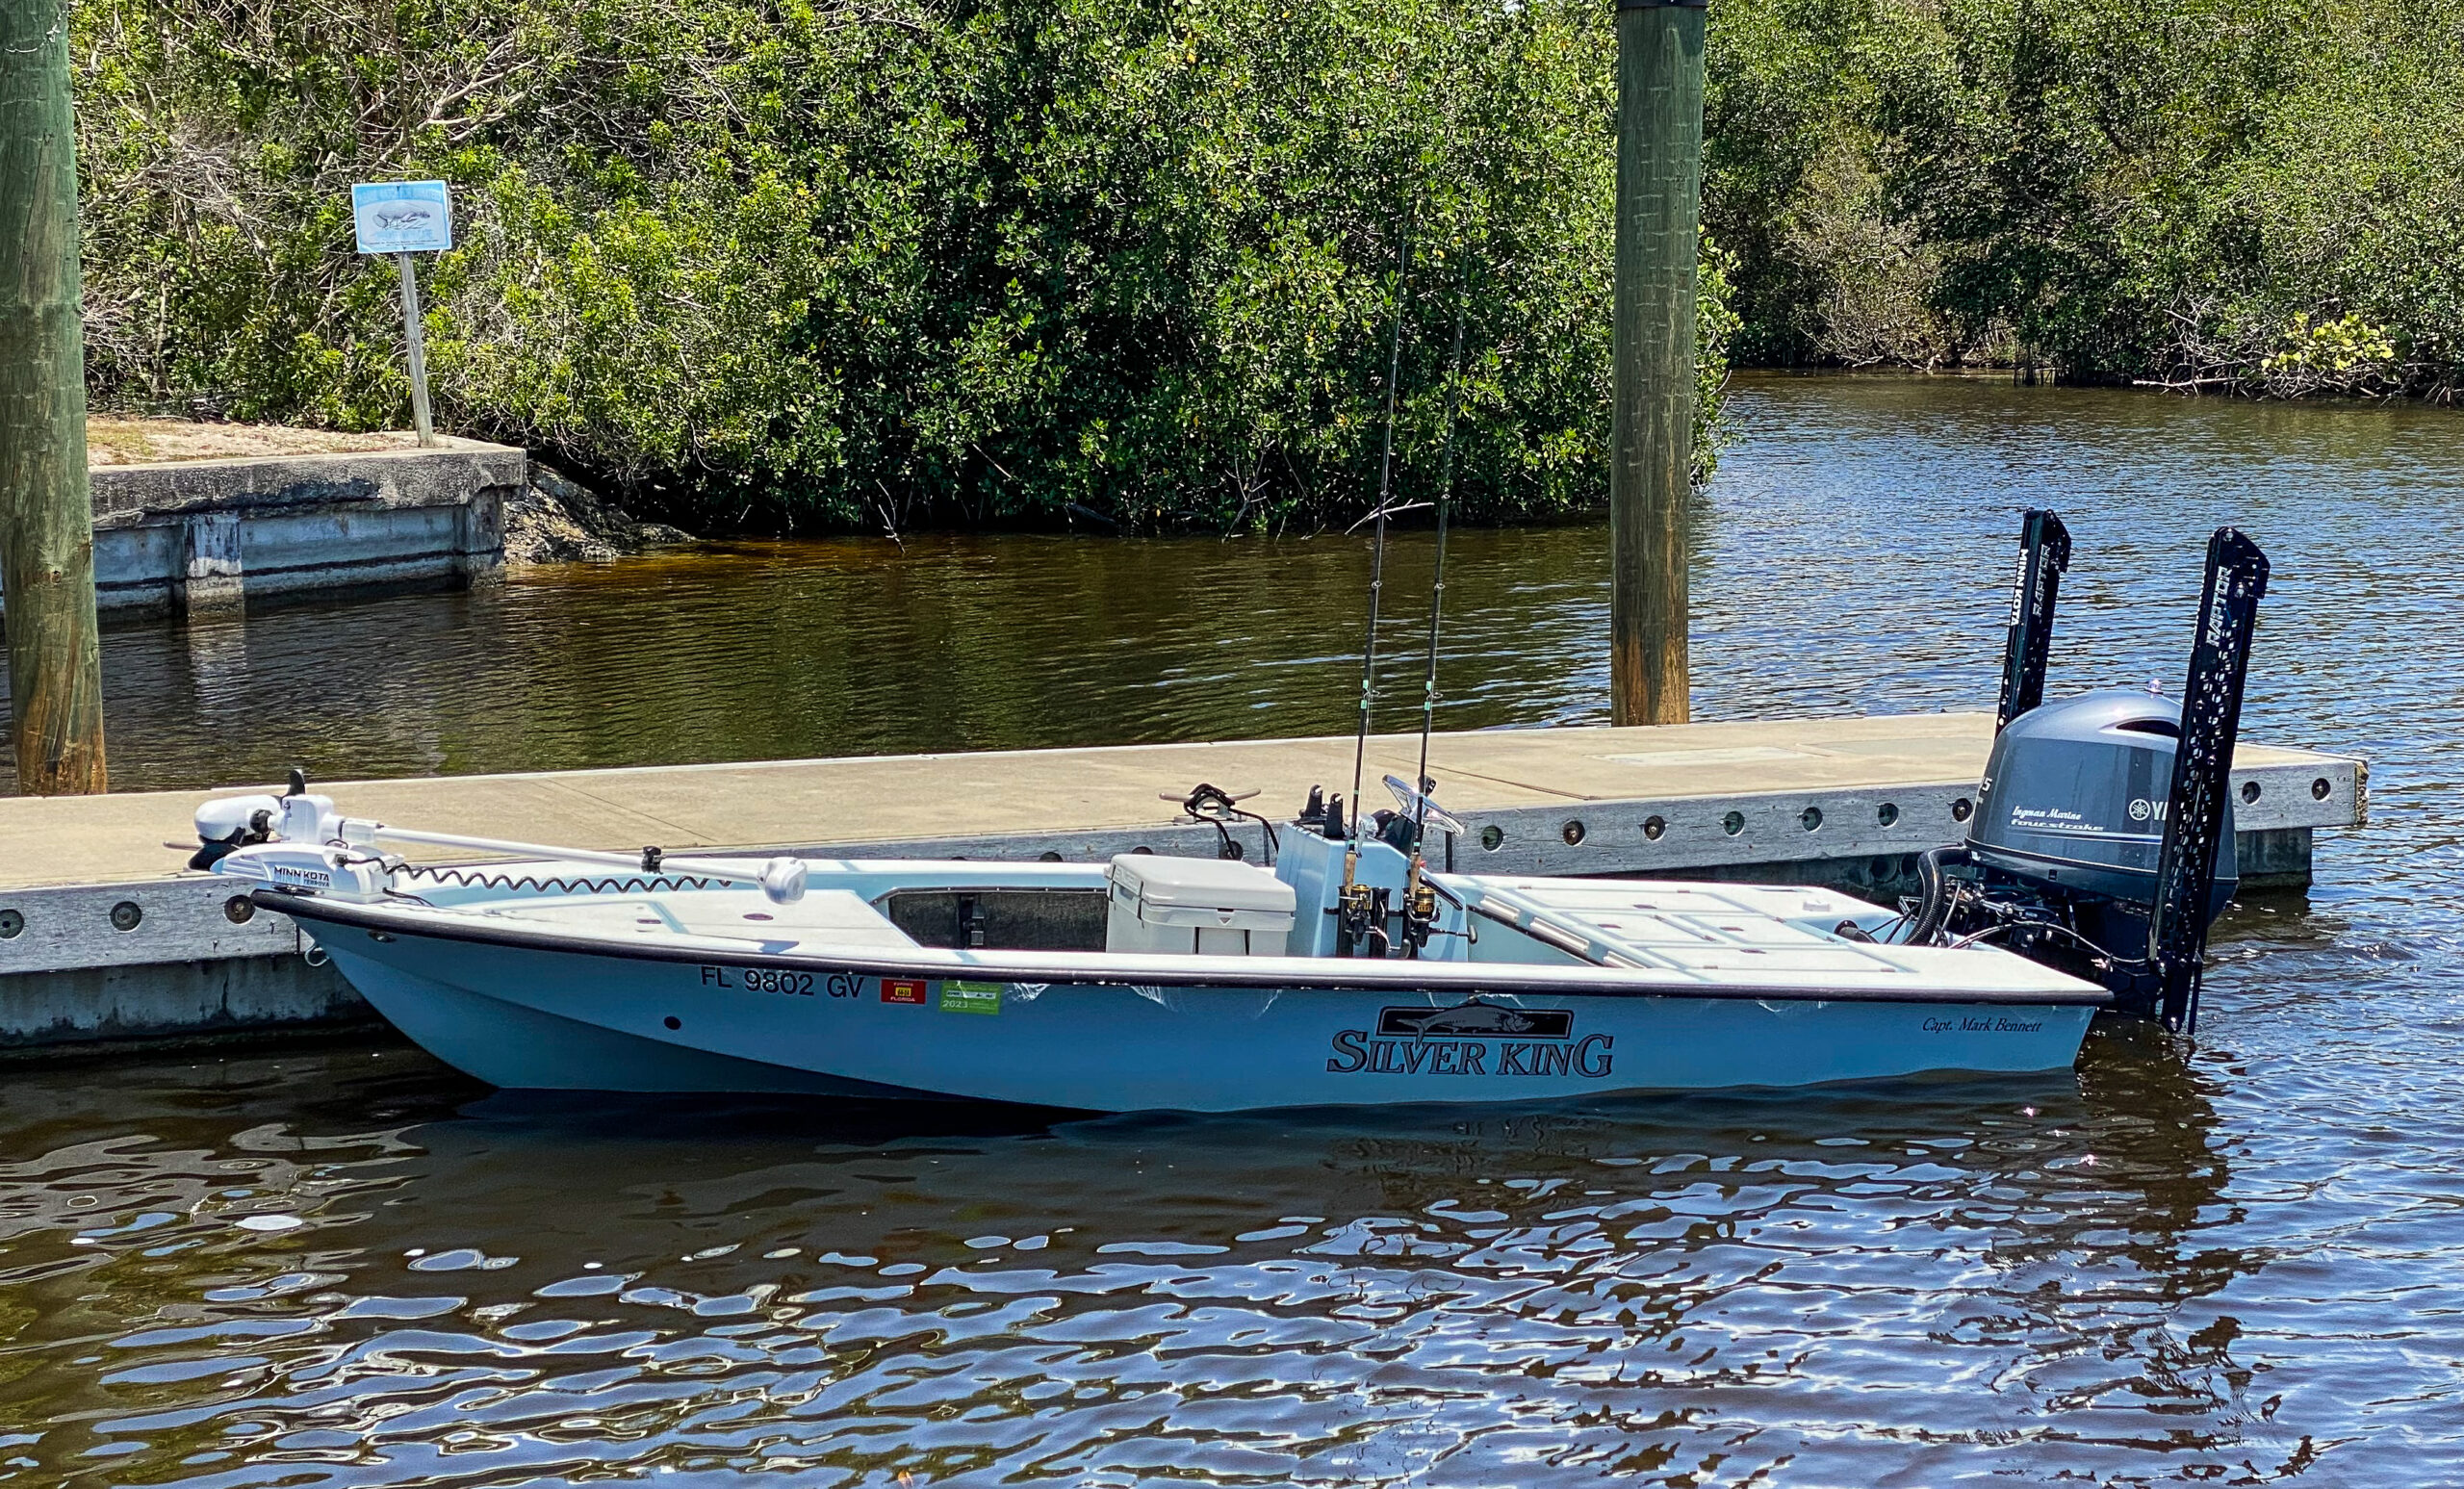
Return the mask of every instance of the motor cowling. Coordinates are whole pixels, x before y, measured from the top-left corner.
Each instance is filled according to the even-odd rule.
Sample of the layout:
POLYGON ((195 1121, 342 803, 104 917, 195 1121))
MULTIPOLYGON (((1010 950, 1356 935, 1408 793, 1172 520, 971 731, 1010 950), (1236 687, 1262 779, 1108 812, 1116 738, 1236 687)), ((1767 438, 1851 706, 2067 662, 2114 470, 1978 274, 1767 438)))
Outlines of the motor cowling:
POLYGON ((269 842, 323 843, 344 836, 344 820, 336 814, 331 798, 295 789, 289 795, 254 794, 208 800, 195 810, 193 821, 199 846, 188 864, 193 870, 212 870, 225 856, 242 847, 269 842))
MULTIPOLYGON (((1994 741, 1981 787, 1975 821, 1966 843, 1977 863, 2070 897, 2086 897, 2143 907, 2153 902, 2181 723, 2179 703, 2150 693, 2109 689, 2038 706, 2011 721, 1994 741)), ((2211 919, 2230 900, 2239 881, 2229 799, 2208 903, 2211 919)))
POLYGON ((241 846, 270 841, 277 831, 283 809, 281 799, 268 793, 209 800, 197 809, 192 819, 199 845, 187 866, 195 870, 210 870, 224 857, 241 846))

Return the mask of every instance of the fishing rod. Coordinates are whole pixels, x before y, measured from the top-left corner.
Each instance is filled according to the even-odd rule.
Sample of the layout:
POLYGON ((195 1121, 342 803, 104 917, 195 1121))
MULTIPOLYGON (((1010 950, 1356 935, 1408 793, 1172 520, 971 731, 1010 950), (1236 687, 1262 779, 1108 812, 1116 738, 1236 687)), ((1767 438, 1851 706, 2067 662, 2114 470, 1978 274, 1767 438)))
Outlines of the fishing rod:
MULTIPOLYGON (((1458 424, 1461 364, 1469 273, 1468 258, 1458 280, 1456 314, 1448 372, 1447 430, 1436 506, 1435 556, 1430 599, 1421 741, 1414 784, 1412 843, 1404 901, 1403 933, 1407 955, 1417 958, 1428 939, 1437 913, 1435 889, 1426 882, 1424 841, 1431 807, 1428 797, 1435 784, 1427 773, 1435 708, 1438 699, 1437 680, 1452 466, 1458 424)), ((1440 827, 1451 831, 1453 823, 1440 813, 1440 827)))
POLYGON ((1338 902, 1340 911, 1338 955, 1351 955, 1365 943, 1387 941, 1383 902, 1387 891, 1358 884, 1366 745, 1372 721, 1378 623, 1380 615, 1388 505, 1391 489, 1401 334, 1410 260, 1411 217, 1407 209, 1399 231, 1383 442, 1377 497, 1355 761, 1343 882, 1338 902))

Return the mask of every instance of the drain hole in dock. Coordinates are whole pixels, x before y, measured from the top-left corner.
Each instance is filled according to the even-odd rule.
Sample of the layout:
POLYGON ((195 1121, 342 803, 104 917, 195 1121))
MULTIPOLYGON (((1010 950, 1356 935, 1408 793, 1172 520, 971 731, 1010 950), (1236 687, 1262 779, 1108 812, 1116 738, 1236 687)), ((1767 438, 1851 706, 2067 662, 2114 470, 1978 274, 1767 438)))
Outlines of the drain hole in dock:
POLYGON ((2262 794, 2262 786, 2256 780, 2244 783, 2240 792, 2242 801, 2246 804, 2256 802, 2262 794))
POLYGON ((1585 825, 1580 820, 1569 820, 1562 827, 1561 835, 1565 843, 1570 846, 1579 845, 1587 834, 1585 825))
POLYGON ((1804 830, 1810 833, 1819 830, 1823 821, 1823 814, 1819 808, 1810 807, 1800 815, 1800 821, 1804 830))
POLYGON ((23 913, 13 909, 0 910, 0 938, 13 938, 22 934, 25 928, 25 922, 23 913))
POLYGON ((668 1015, 663 1020, 664 1027, 671 1031, 680 1030, 681 1024, 680 1019, 674 1015, 668 1015))
POLYGON ((1495 825, 1489 825, 1482 828, 1480 834, 1481 847, 1486 851, 1494 852, 1501 848, 1504 839, 1504 835, 1502 829, 1495 825))
POLYGON ((1885 803, 1880 806, 1877 814, 1877 820, 1880 825, 1886 828, 1894 825, 1899 818, 1900 812, 1895 804, 1885 803))
POLYGON ((1655 815, 1646 819, 1642 827, 1647 839, 1656 841, 1664 835, 1667 824, 1662 816, 1655 815))
POLYGON ((2325 800, 2332 792, 2331 783, 2325 778, 2316 778, 2312 783, 2311 792, 2315 800, 2325 800))
POLYGON ((1954 801, 1951 808, 1951 813, 1955 821, 1962 822, 1968 820, 1973 810, 1973 803, 1964 797, 1954 801))
POLYGON ((1723 817, 1723 827, 1726 834, 1732 836, 1741 834, 1746 822, 1741 811, 1732 810, 1723 817))
POLYGON ((252 920, 256 912, 256 908, 252 900, 244 894, 227 898, 222 908, 227 920, 235 924, 245 924, 252 920))
POLYGON ((142 921, 142 910, 134 901, 121 901, 113 906, 109 914, 111 924, 117 930, 123 932, 133 931, 142 921))

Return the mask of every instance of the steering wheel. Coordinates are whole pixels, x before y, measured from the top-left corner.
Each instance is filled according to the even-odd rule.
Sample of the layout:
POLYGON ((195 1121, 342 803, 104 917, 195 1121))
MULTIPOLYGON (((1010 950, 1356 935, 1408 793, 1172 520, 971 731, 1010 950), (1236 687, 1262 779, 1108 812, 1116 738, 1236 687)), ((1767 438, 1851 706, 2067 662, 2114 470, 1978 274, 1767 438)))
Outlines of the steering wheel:
POLYGON ((1384 783, 1397 800, 1403 815, 1422 823, 1424 828, 1451 835, 1461 835, 1467 831, 1462 824, 1437 806, 1428 796, 1391 773, 1383 777, 1384 783))

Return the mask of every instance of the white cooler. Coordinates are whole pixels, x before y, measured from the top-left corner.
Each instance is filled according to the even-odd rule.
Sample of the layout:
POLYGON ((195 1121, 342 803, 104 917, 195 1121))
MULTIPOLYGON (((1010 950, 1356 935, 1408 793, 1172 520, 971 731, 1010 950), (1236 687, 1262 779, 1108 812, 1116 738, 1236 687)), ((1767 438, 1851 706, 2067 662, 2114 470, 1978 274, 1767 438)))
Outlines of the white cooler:
POLYGON ((1234 860, 1124 854, 1110 860, 1107 944, 1108 952, 1282 956, 1295 915, 1295 890, 1269 871, 1234 860))

